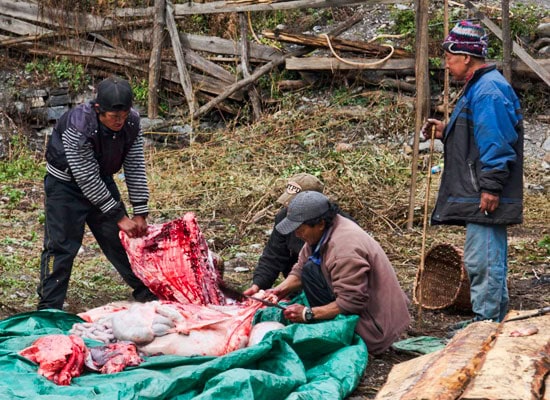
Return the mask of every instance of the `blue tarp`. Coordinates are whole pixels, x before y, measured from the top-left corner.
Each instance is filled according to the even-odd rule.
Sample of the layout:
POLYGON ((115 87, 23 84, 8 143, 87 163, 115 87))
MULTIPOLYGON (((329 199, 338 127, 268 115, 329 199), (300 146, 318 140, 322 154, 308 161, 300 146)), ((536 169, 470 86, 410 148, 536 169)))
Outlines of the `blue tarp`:
MULTIPOLYGON (((84 321, 77 316, 61 311, 49 310, 18 314, 0 322, 0 399, 104 399, 108 400, 151 399, 221 399, 225 400, 280 399, 298 400, 343 399, 355 389, 367 365, 367 350, 365 344, 354 332, 357 316, 339 316, 334 320, 308 324, 294 324, 270 333, 257 345, 235 351, 222 357, 197 357, 163 356, 147 357, 139 367, 131 367, 119 373, 106 375, 86 371, 79 377, 73 379, 70 386, 58 386, 37 373, 38 365, 17 354, 41 336, 53 334, 67 334, 74 323, 84 321)), ((87 346, 101 345, 97 342, 86 341, 87 346)))

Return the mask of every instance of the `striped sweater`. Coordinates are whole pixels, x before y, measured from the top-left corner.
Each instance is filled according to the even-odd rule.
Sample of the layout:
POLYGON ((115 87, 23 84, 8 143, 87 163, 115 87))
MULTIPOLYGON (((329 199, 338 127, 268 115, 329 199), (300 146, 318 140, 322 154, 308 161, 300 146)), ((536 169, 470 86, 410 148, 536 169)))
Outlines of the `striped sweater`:
POLYGON ((47 171, 56 178, 65 181, 75 181, 87 199, 104 213, 120 215, 124 210, 121 203, 114 199, 105 184, 103 178, 111 176, 123 168, 130 201, 133 207, 134 215, 147 215, 149 192, 147 183, 143 145, 143 136, 141 131, 139 114, 133 108, 124 126, 119 132, 111 131, 100 123, 92 103, 86 103, 73 108, 62 116, 54 128, 46 149, 47 171))

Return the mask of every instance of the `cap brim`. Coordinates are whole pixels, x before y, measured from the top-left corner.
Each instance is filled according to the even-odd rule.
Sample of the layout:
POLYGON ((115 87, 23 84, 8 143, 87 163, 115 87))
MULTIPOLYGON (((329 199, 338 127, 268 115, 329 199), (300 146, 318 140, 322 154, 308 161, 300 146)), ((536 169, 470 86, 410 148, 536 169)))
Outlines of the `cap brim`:
POLYGON ((287 235, 293 232, 301 225, 302 225, 302 222, 293 221, 287 218, 284 218, 281 222, 276 225, 276 230, 280 233, 284 235, 287 235))

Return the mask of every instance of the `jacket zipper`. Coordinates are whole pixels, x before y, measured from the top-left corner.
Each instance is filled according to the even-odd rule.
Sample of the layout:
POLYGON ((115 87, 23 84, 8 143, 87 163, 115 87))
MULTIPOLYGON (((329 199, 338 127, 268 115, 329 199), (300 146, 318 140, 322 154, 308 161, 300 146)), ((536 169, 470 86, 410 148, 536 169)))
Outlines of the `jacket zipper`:
POLYGON ((475 190, 479 193, 480 189, 475 171, 475 166, 473 161, 469 160, 467 162, 468 164, 471 183, 475 190))

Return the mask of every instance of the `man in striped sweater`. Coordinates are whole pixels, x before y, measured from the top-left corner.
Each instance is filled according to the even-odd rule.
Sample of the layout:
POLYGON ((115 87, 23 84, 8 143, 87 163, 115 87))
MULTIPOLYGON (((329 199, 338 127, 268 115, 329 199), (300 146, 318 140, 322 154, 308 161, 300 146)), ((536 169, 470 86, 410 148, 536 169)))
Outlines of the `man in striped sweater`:
POLYGON ((86 223, 105 255, 133 291, 133 297, 138 301, 149 301, 155 298, 146 286, 132 272, 128 258, 119 238, 119 230, 123 231, 131 237, 146 235, 149 193, 146 176, 143 143, 139 113, 132 108, 133 95, 129 82, 115 77, 109 77, 98 84, 96 99, 71 109, 60 118, 53 131, 46 148, 47 174, 44 181, 45 195, 45 222, 44 245, 41 259, 38 309, 63 309, 74 259, 81 246, 86 223), (133 209, 133 217, 129 218, 113 176, 123 167, 130 202, 133 209))

